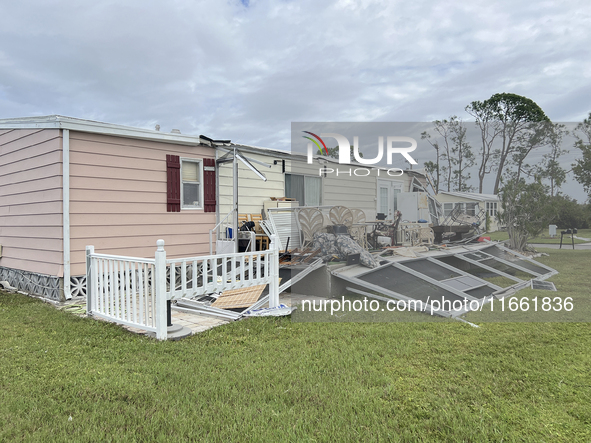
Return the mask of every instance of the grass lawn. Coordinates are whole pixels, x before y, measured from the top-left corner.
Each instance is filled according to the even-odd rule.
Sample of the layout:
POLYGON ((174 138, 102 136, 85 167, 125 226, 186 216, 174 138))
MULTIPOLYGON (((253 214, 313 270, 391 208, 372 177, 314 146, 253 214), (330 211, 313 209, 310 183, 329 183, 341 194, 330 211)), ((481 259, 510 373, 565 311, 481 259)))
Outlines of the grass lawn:
MULTIPOLYGON (((0 441, 16 440, 39 441, 185 441, 189 439, 209 441, 471 441, 591 442, 591 323, 482 323, 479 329, 457 322, 415 323, 298 323, 287 319, 252 319, 236 322, 178 342, 160 342, 130 333, 114 325, 65 313, 39 301, 20 295, 0 293, 0 441)), ((588 270, 590 251, 553 251, 541 260, 563 272, 553 278, 561 292, 589 298, 591 276, 588 270)))
MULTIPOLYGON (((539 244, 560 244, 560 234, 561 230, 557 228, 557 237, 552 238, 545 232, 539 236, 528 240, 528 243, 539 244)), ((498 231, 484 234, 482 235, 490 237, 492 241, 501 241, 508 240, 509 237, 507 231, 498 231)), ((591 229, 579 229, 576 236, 591 239, 591 229)), ((571 236, 566 234, 563 238, 563 246, 572 244, 571 236)), ((574 239, 574 244, 589 243, 589 241, 576 239, 574 239)))

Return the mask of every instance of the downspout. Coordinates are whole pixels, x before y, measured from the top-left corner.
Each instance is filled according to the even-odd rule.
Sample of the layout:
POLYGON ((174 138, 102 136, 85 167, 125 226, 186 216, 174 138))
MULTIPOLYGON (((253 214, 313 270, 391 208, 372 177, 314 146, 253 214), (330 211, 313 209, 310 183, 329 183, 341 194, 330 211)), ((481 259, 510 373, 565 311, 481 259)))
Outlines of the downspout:
MULTIPOLYGON (((215 167, 215 180, 216 187, 215 185, 216 199, 216 227, 220 223, 221 219, 220 218, 220 194, 219 190, 220 186, 219 187, 220 182, 219 165, 217 161, 219 157, 219 150, 215 148, 215 160, 216 158, 215 167)), ((215 250, 217 255, 217 239, 220 238, 218 231, 219 227, 215 231, 215 250)), ((210 255, 212 255, 214 251, 210 250, 210 255)))
POLYGON ((63 129, 62 132, 63 147, 62 145, 63 163, 62 173, 63 187, 62 201, 63 205, 63 265, 64 269, 63 274, 63 288, 65 300, 68 300, 72 298, 71 294, 70 279, 70 195, 70 174, 69 129, 63 129))
POLYGON ((238 202, 238 167, 237 150, 234 146, 233 169, 233 207, 234 211, 233 218, 233 230, 234 250, 235 254, 239 252, 238 241, 238 202))

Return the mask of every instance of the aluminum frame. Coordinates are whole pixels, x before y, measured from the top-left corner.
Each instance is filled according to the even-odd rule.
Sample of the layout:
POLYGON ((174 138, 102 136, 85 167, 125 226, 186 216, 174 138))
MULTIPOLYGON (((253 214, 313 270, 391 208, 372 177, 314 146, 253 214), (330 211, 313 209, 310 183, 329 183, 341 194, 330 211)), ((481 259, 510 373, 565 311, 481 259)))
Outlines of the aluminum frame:
MULTIPOLYGON (((431 304, 378 285, 361 279, 372 273, 383 270, 390 266, 407 273, 425 282, 439 287, 443 290, 470 301, 477 301, 480 308, 491 301, 492 297, 501 298, 526 286, 530 286, 533 279, 543 280, 559 272, 523 255, 491 242, 487 242, 487 246, 471 249, 465 246, 459 251, 447 251, 429 256, 422 256, 414 258, 386 259, 386 263, 372 269, 364 269, 353 275, 348 274, 354 267, 344 267, 331 272, 332 275, 358 286, 383 295, 370 294, 355 288, 353 292, 367 295, 383 301, 394 299, 399 300, 420 302, 424 308, 422 312, 430 311, 431 304), (498 276, 503 276, 517 283, 505 288, 501 287, 437 259, 445 257, 455 257, 498 276), (424 260, 428 264, 434 264, 452 271, 460 276, 442 280, 438 280, 405 265, 407 263, 424 260), (542 274, 526 268, 515 263, 495 256, 484 250, 495 246, 550 272, 542 274), (531 280, 524 280, 465 256, 471 253, 481 254, 481 260, 494 259, 503 264, 532 276, 531 280), (461 277, 467 277, 479 283, 463 290, 452 286, 448 282, 461 277), (483 287, 494 289, 489 296, 478 298, 466 292, 483 287)), ((441 316, 456 318, 472 310, 470 309, 463 309, 458 311, 435 311, 434 313, 441 316)))

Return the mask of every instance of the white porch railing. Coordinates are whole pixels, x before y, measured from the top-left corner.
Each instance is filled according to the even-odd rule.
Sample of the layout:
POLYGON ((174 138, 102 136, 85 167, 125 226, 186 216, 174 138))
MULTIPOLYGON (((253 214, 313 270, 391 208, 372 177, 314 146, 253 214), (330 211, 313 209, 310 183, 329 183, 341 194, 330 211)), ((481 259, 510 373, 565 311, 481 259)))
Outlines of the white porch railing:
POLYGON ((160 251, 157 250, 155 259, 148 259, 100 254, 95 254, 93 246, 86 246, 87 281, 87 315, 103 318, 117 323, 142 329, 156 333, 159 339, 166 338, 166 300, 158 291, 160 282, 156 270, 156 263, 160 251))
POLYGON ((121 324, 155 332, 158 339, 167 339, 167 301, 258 285, 269 284, 269 307, 279 306, 279 245, 274 235, 267 251, 263 251, 171 259, 167 259, 163 240, 158 240, 154 259, 148 259, 100 254, 95 253, 93 246, 86 246, 87 282, 87 309, 88 315, 99 317, 121 324))
POLYGON ((214 255, 213 248, 213 237, 215 232, 216 244, 216 252, 218 252, 218 246, 220 241, 224 241, 229 242, 233 244, 235 237, 229 240, 227 239, 226 234, 226 230, 230 225, 233 229, 233 233, 237 231, 236 227, 233 226, 233 219, 227 222, 228 218, 233 214, 235 210, 232 210, 212 229, 209 230, 209 251, 210 255, 214 255), (222 230, 219 228, 223 226, 222 230), (221 234, 222 234, 223 232, 223 238, 221 234))
POLYGON ((168 282, 167 291, 167 298, 171 300, 208 294, 258 285, 267 284, 273 285, 273 283, 278 281, 278 266, 279 248, 275 239, 271 239, 269 249, 265 251, 260 251, 214 255, 166 260, 168 282), (174 281, 174 285, 169 284, 174 281))

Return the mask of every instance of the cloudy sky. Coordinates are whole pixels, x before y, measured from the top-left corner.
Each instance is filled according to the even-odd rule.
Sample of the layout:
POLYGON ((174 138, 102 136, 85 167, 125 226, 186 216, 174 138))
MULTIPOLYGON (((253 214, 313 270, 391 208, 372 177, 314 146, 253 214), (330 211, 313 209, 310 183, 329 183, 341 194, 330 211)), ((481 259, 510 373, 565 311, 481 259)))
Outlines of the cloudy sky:
MULTIPOLYGON (((149 128, 159 124, 164 132, 176 128, 187 134, 203 134, 216 138, 228 138, 241 143, 289 150, 291 121, 430 121, 454 114, 469 119, 463 108, 473 100, 484 100, 496 92, 511 92, 534 99, 553 121, 578 122, 591 112, 591 9, 587 1, 473 1, 469 2, 417 1, 263 1, 251 0, 203 1, 124 1, 24 0, 19 2, 2 1, 0 16, 0 118, 56 114, 149 128)), ((580 198, 584 194, 571 182, 566 191, 580 198)), ((570 163, 576 155, 574 151, 563 160, 570 163)))

